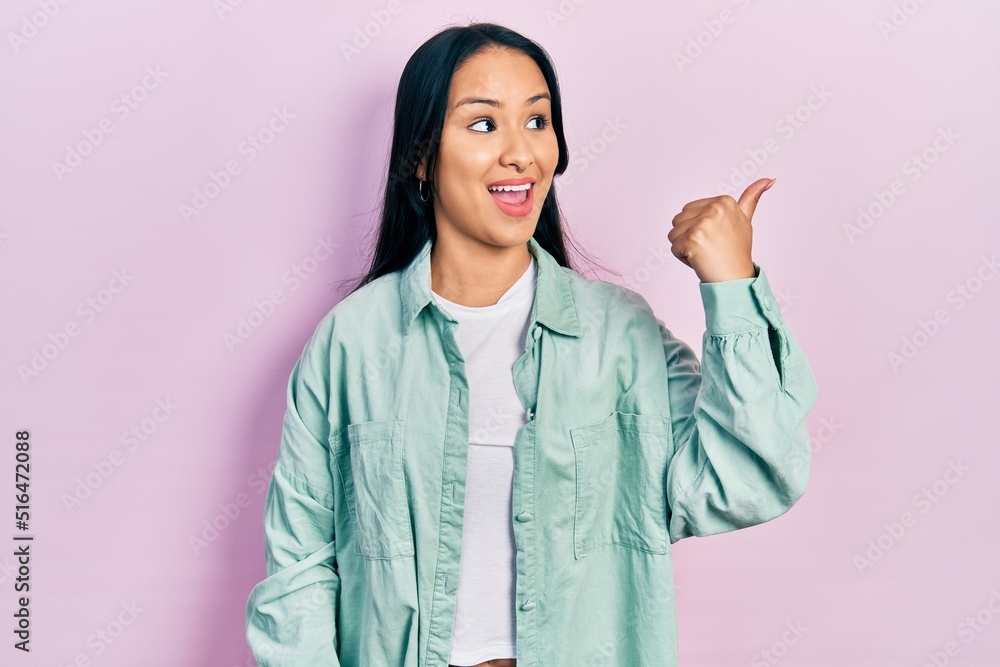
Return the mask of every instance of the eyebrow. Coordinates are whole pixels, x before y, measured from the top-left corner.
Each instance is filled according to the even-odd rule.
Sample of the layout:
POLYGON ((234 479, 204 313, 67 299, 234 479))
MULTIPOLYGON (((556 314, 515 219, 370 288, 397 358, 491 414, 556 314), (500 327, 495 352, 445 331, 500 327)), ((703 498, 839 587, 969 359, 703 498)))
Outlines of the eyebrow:
MULTIPOLYGON (((462 99, 455 105, 455 109, 466 104, 486 104, 498 108, 503 108, 503 103, 497 100, 484 98, 471 97, 467 97, 462 99)), ((529 106, 542 99, 548 99, 551 103, 551 96, 547 93, 541 93, 528 98, 525 102, 525 106, 529 106)))

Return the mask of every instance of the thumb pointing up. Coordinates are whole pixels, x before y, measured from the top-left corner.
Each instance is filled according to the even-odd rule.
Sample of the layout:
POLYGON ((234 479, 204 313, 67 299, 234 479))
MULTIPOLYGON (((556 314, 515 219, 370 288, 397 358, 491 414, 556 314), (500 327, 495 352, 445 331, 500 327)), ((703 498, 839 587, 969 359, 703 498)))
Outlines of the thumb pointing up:
POLYGON ((752 220, 753 215, 762 193, 767 190, 776 182, 777 178, 772 179, 760 179, 749 185, 740 197, 737 203, 739 207, 748 220, 752 220))

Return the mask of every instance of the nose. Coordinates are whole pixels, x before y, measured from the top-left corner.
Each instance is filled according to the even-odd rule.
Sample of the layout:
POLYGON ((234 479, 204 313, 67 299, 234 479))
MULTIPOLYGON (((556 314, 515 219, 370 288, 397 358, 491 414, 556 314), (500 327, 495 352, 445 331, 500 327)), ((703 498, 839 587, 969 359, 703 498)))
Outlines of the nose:
POLYGON ((509 133, 504 145, 500 158, 501 163, 505 166, 514 166, 519 173, 523 172, 527 167, 533 163, 533 154, 529 143, 523 133, 519 131, 509 133))

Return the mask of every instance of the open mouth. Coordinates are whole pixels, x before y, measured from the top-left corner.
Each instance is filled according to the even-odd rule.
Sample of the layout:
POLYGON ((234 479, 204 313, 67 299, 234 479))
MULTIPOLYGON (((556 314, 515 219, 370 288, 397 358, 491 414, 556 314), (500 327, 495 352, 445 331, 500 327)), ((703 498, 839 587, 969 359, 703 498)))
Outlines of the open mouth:
POLYGON ((519 185, 512 185, 490 186, 488 190, 500 209, 509 215, 516 217, 523 217, 532 211, 534 183, 526 183, 519 185))

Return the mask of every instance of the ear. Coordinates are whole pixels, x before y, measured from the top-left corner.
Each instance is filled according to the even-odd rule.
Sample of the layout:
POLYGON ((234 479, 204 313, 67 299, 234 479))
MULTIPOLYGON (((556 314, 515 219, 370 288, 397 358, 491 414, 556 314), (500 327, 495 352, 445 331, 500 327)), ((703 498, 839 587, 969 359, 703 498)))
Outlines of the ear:
POLYGON ((427 160, 426 155, 420 162, 417 166, 415 172, 416 177, 420 180, 426 180, 426 168, 427 160))

